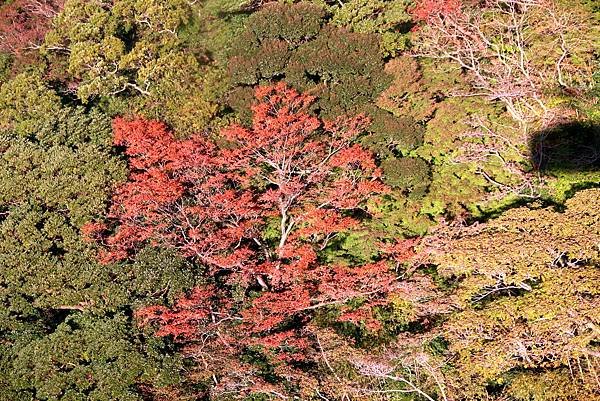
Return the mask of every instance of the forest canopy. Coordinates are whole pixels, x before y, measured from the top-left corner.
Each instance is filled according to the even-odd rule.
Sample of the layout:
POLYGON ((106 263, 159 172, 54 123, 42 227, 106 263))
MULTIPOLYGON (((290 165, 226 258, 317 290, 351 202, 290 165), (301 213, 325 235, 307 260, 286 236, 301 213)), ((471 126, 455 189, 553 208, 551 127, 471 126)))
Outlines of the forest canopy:
POLYGON ((268 400, 333 401, 600 401, 600 9, 594 0, 305 0, 301 1, 159 0, 0 0, 0 401, 264 401, 268 400))

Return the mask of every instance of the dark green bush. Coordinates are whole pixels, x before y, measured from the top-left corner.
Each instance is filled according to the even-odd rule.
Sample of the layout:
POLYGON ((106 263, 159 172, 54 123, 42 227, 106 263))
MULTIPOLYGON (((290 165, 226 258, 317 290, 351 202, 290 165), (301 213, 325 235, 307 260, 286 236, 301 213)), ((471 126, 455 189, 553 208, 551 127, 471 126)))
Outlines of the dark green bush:
POLYGON ((386 111, 374 108, 368 113, 372 118, 372 122, 370 128, 371 134, 363 139, 363 143, 382 159, 394 156, 399 156, 407 153, 415 149, 423 144, 424 132, 424 128, 420 125, 411 117, 397 117, 386 111))
MULTIPOLYGON (((341 114, 365 112, 369 106, 390 83, 390 77, 385 73, 377 35, 351 32, 343 28, 336 28, 325 24, 325 12, 317 6, 304 3, 298 3, 293 5, 275 4, 267 6, 249 18, 244 33, 240 35, 233 46, 229 63, 229 75, 234 86, 251 86, 271 80, 283 79, 290 84, 300 90, 309 92, 319 98, 315 108, 324 118, 333 118, 341 114)), ((235 109, 239 102, 234 99, 230 105, 235 109)))
POLYGON ((411 190, 420 194, 424 193, 430 181, 430 171, 428 163, 421 158, 403 157, 401 158, 393 158, 385 159, 381 164, 384 176, 384 181, 390 186, 403 189, 411 190))
POLYGON ((287 42, 295 45, 312 38, 318 34, 324 21, 325 11, 319 6, 303 2, 290 5, 279 3, 274 3, 268 4, 249 18, 247 24, 247 30, 260 40, 271 39, 281 39, 287 42))

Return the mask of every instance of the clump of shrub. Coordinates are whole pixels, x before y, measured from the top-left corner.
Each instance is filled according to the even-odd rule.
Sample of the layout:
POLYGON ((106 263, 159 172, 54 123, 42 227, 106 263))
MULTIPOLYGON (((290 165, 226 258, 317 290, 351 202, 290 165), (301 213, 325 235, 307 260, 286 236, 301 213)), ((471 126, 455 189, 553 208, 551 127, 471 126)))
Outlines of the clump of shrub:
POLYGON ((298 3, 293 5, 279 4, 268 5, 248 18, 245 31, 233 45, 229 65, 229 74, 235 95, 231 96, 230 106, 238 113, 250 105, 244 101, 246 96, 239 97, 240 88, 256 85, 271 80, 284 80, 298 89, 319 97, 313 109, 324 118, 333 118, 339 115, 367 112, 381 92, 390 84, 391 78, 384 70, 383 56, 380 51, 378 35, 353 32, 327 24, 327 16, 324 10, 318 6, 306 3, 298 3))

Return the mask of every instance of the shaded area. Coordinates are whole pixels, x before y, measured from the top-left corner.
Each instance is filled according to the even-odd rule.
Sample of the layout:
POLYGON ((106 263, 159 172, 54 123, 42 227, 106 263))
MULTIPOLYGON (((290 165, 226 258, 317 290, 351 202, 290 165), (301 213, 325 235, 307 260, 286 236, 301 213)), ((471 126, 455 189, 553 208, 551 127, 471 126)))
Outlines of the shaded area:
POLYGON ((555 125, 534 135, 529 144, 532 164, 536 170, 548 173, 563 171, 595 171, 600 169, 600 125, 581 122, 571 122, 566 124, 555 125))

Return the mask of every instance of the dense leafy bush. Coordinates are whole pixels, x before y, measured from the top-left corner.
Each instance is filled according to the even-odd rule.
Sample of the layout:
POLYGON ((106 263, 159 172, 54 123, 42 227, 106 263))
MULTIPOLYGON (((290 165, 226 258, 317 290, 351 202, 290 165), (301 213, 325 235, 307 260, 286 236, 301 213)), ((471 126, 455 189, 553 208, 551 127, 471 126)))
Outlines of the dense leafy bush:
POLYGON ((269 5, 251 16, 247 21, 246 30, 237 41, 233 48, 229 68, 232 81, 235 85, 253 85, 272 79, 284 79, 293 86, 318 96, 318 101, 315 106, 323 117, 330 118, 346 113, 364 112, 389 83, 389 79, 383 70, 383 63, 376 35, 353 33, 341 28, 335 28, 326 24, 325 13, 320 7, 304 3, 298 3, 293 5, 269 5), (278 25, 272 22, 279 21, 278 25))

